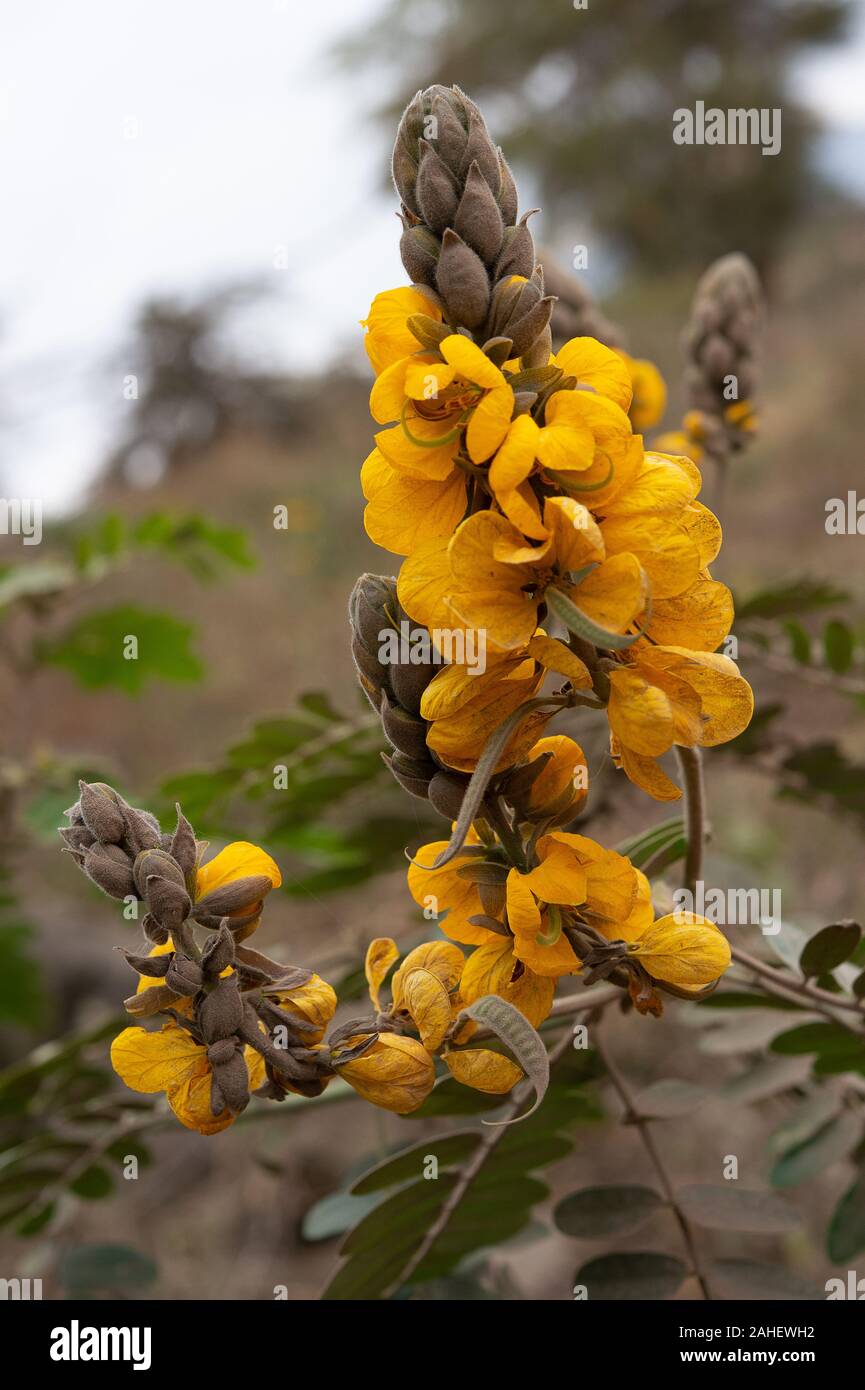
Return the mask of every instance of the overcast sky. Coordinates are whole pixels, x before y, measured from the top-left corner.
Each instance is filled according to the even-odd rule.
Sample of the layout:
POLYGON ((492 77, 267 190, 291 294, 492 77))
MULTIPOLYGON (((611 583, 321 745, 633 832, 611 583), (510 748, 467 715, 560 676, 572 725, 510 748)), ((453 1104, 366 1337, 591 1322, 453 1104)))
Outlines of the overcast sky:
MULTIPOLYGON (((118 0, 28 0, 27 5, 4 6, 0 46, 0 180, 4 205, 0 267, 0 473, 8 493, 43 497, 48 517, 69 507, 100 465, 122 407, 123 342, 136 307, 153 292, 189 294, 217 282, 264 274, 277 292, 243 331, 243 350, 261 364, 312 369, 342 344, 357 351, 355 327, 375 291, 403 281, 392 202, 378 194, 382 145, 363 115, 375 90, 375 73, 348 85, 325 58, 332 41, 381 7, 378 0, 118 0), (288 269, 274 266, 287 253, 288 269)), ((851 44, 808 61, 801 73, 800 91, 835 132, 865 130, 865 28, 851 44)))

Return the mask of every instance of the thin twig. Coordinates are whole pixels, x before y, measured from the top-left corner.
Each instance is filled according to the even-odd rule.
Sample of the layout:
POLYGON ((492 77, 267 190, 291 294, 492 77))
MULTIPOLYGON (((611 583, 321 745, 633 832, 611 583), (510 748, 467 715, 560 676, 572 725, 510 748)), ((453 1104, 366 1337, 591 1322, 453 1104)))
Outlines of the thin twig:
POLYGON ((676 751, 682 778, 685 801, 685 819, 687 839, 687 849, 684 871, 684 885, 693 895, 696 890, 696 883, 702 879, 703 852, 706 835, 706 819, 705 794, 700 749, 677 745, 676 751))
POLYGON ((786 976, 782 971, 752 955, 739 947, 731 946, 734 961, 751 971, 773 992, 794 997, 812 1004, 814 1011, 826 1013, 828 1009, 845 1009, 863 1016, 863 1002, 836 995, 815 985, 786 976))
POLYGON ((656 1173, 666 1201, 673 1213, 679 1227, 691 1265, 691 1272, 699 1284, 703 1298, 710 1302, 712 1297, 707 1278, 691 1227, 677 1202, 673 1184, 650 1128, 650 1121, 638 1111, 629 1085, 601 1041, 596 1040, 595 1046, 607 1072, 608 1076, 624 1107, 624 1119, 635 1126, 656 1173))
MULTIPOLYGON (((507 1121, 518 1113, 524 1102, 527 1083, 523 1083, 516 1088, 512 1099, 508 1101, 500 1121, 494 1126, 488 1126, 482 1131, 477 1149, 460 1173, 456 1183, 420 1244, 384 1295, 387 1299, 407 1283, 434 1245, 485 1163, 508 1132, 507 1121)), ((566 1030, 549 1051, 549 1061, 551 1070, 571 1045, 573 1036, 572 1031, 566 1030)), ((604 999, 593 997, 591 1003, 593 1013, 611 1000, 611 996, 604 999)), ((614 995, 620 995, 621 991, 615 990, 614 995)), ((597 991, 599 997, 605 991, 597 991)))

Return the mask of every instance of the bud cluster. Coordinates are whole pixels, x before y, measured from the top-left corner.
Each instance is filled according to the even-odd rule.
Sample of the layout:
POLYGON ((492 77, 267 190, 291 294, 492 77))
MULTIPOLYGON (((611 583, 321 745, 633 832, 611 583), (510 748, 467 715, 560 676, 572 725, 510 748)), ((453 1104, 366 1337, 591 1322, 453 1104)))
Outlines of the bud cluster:
POLYGON ((684 425, 706 453, 719 461, 743 447, 754 430, 755 420, 750 403, 757 387, 757 347, 763 312, 759 279, 751 262, 741 254, 730 254, 719 259, 705 272, 696 289, 690 320, 683 339, 688 362, 684 377, 691 411, 684 425))
POLYGON ((420 799, 429 799, 434 808, 450 820, 458 816, 468 778, 458 772, 444 768, 425 742, 429 724, 419 713, 424 692, 439 668, 429 659, 408 662, 386 663, 379 657, 383 635, 388 629, 397 630, 402 622, 409 621, 397 598, 395 579, 364 573, 356 583, 349 598, 349 616, 352 632, 352 653, 361 686, 375 711, 380 715, 384 732, 393 749, 390 754, 383 754, 384 761, 402 787, 420 799))
POLYGON ((522 358, 525 366, 547 363, 551 344, 549 324, 554 300, 545 294, 543 272, 537 264, 527 213, 517 222, 517 188, 500 148, 493 143, 480 110, 459 89, 436 85, 416 94, 401 119, 393 152, 392 173, 402 204, 403 233, 400 247, 403 263, 411 279, 437 293, 449 330, 466 329, 482 344, 498 338, 510 340, 506 356, 522 358))
POLYGON ((127 1012, 136 1020, 166 1016, 198 1045, 211 1077, 210 1110, 213 1117, 238 1115, 250 1101, 247 1047, 263 1057, 267 1079, 261 1093, 282 1097, 288 1089, 317 1095, 332 1072, 322 1056, 308 1046, 308 1034, 319 1035, 309 1021, 280 1007, 284 995, 313 979, 312 972, 289 968, 242 944, 259 924, 264 898, 274 884, 270 874, 234 874, 207 891, 199 892, 199 868, 208 842, 200 841, 178 806, 175 831, 164 834, 153 814, 132 807, 108 784, 81 782, 79 799, 66 813, 70 824, 58 832, 83 872, 110 897, 141 901, 145 910, 140 922, 151 951, 123 952, 128 963, 141 978, 137 992, 124 1001, 127 1012), (278 1025, 284 1030, 279 1048, 273 1044, 273 1032, 278 1025), (196 926, 207 934, 203 942, 196 936, 196 926))

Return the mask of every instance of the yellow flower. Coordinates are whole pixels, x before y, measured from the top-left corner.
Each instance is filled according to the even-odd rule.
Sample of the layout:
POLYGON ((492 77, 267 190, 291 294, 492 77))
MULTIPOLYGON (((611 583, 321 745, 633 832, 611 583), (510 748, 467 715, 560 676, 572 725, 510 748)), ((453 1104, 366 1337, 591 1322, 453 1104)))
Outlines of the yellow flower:
POLYGON ((514 955, 514 940, 509 936, 499 936, 487 931, 485 944, 472 951, 465 963, 459 986, 459 1005, 467 1005, 488 994, 495 994, 514 1005, 536 1029, 550 1015, 555 989, 555 979, 537 974, 514 955))
POLYGON ((607 560, 603 537, 596 520, 582 503, 570 498, 552 497, 545 502, 543 520, 549 538, 538 546, 528 545, 519 530, 502 515, 485 510, 466 519, 448 545, 445 559, 437 548, 427 545, 403 563, 398 583, 399 600, 411 617, 430 626, 428 619, 449 611, 464 625, 486 633, 487 645, 507 652, 528 644, 538 624, 538 611, 548 587, 554 583, 587 617, 613 633, 626 633, 646 607, 648 588, 645 572, 635 556, 623 553, 607 560))
POLYGON ((633 429, 638 433, 642 433, 656 425, 662 418, 666 408, 667 396, 666 386, 662 376, 656 365, 647 359, 635 359, 622 351, 621 356, 628 370, 633 396, 630 405, 629 413, 633 429))
MULTIPOLYGON (((416 1038, 390 1033, 381 1033, 368 1051, 351 1061, 338 1065, 338 1072, 365 1100, 398 1114, 408 1114, 420 1107, 435 1084, 435 1069, 432 1057, 416 1038)), ((347 1041, 346 1048, 359 1040, 354 1038, 347 1041)), ((338 1052, 333 1059, 338 1064, 338 1052)))
MULTIPOLYGON (((562 643, 539 630, 522 649, 506 655, 492 654, 486 671, 474 675, 469 667, 457 664, 447 666, 437 673, 424 692, 420 710, 422 717, 431 723, 426 742, 444 764, 467 773, 474 769, 491 733, 527 699, 537 694, 550 670, 564 677, 577 689, 591 687, 591 677, 584 663, 562 643)), ((506 746, 497 764, 497 770, 502 770, 523 758, 551 717, 549 712, 532 711, 523 720, 506 746)))
POLYGON ((378 423, 401 422, 375 436, 379 449, 393 467, 421 478, 442 480, 450 475, 465 432, 465 446, 469 459, 477 465, 490 458, 505 437, 514 407, 514 394, 500 369, 468 338, 455 333, 441 340, 437 354, 424 350, 395 362, 382 372, 373 387, 370 400, 371 414, 378 423))
POLYGON ((585 802, 588 790, 588 771, 585 755, 579 744, 566 735, 554 735, 538 739, 526 756, 526 762, 530 764, 545 755, 550 756, 531 785, 525 803, 526 818, 538 820, 556 820, 561 823, 574 817, 585 802))
MULTIPOLYGON (((265 851, 250 843, 241 841, 230 844, 209 861, 197 868, 195 898, 196 904, 207 895, 239 879, 250 876, 260 876, 268 878, 272 888, 279 888, 282 882, 281 873, 275 862, 265 851)), ((244 918, 254 913, 254 919, 234 933, 236 942, 241 942, 253 933, 259 925, 263 898, 228 913, 229 918, 244 918)))
POLYGON ((715 982, 732 963, 729 943, 717 926, 697 914, 679 912, 659 918, 627 946, 629 954, 638 960, 652 978, 689 990, 697 990, 715 982))
POLYGON ((609 670, 610 692, 608 711, 614 758, 632 781, 660 801, 680 798, 680 789, 665 774, 655 761, 674 745, 710 747, 730 741, 747 727, 753 712, 753 693, 732 660, 720 654, 641 643, 630 649, 622 663, 609 670))
POLYGON ((557 978, 566 974, 579 973, 581 965, 563 929, 563 908, 574 911, 577 918, 615 938, 639 901, 639 883, 635 869, 625 857, 605 849, 587 837, 556 831, 539 839, 537 850, 539 864, 526 875, 512 868, 507 879, 507 920, 514 937, 514 955, 537 974, 557 978))
MULTIPOLYGON (((149 1032, 139 1027, 126 1028, 115 1038, 111 1048, 111 1061, 115 1071, 131 1090, 148 1094, 164 1091, 170 1107, 183 1125, 204 1135, 214 1134, 228 1127, 236 1117, 227 1107, 216 1117, 211 1110, 212 1070, 205 1047, 193 1039, 186 1029, 171 1020, 157 1032, 149 1032)), ((243 1050, 248 1070, 251 1074, 258 1054, 248 1047, 243 1050)))
POLYGON ((378 293, 373 301, 368 319, 361 322, 367 331, 364 342, 367 353, 376 375, 395 362, 416 352, 420 345, 408 326, 408 318, 418 314, 425 315, 440 323, 442 316, 441 310, 434 297, 429 296, 420 288, 411 286, 378 293))
POLYGON ((599 525, 607 556, 629 553, 636 556, 649 578, 654 609, 654 602, 675 597, 692 587, 716 556, 721 545, 721 528, 713 514, 696 500, 702 481, 699 471, 687 457, 676 458, 654 452, 646 452, 633 478, 604 505, 599 525))

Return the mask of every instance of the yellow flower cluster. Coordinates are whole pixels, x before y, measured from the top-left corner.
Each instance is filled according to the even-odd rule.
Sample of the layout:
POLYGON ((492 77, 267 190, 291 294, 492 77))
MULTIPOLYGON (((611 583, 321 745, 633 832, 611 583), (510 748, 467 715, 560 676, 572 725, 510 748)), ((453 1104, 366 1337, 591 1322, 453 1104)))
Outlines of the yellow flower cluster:
POLYGON ((403 556, 398 596, 409 617, 431 630, 468 629, 485 634, 488 669, 479 677, 451 665, 425 691, 420 714, 432 723, 428 744, 446 766, 471 771, 490 731, 490 719, 536 691, 548 668, 566 677, 575 689, 593 690, 607 704, 613 757, 630 779, 659 801, 677 799, 681 792, 656 761, 674 745, 713 746, 737 736, 752 717, 752 694, 733 661, 717 652, 730 630, 734 610, 729 590, 708 573, 722 541, 718 519, 698 501, 701 474, 690 458, 646 450, 633 425, 652 423, 663 410, 663 382, 649 363, 633 361, 590 338, 571 339, 541 367, 523 369, 519 361, 496 362, 497 341, 486 352, 462 332, 448 332, 434 294, 418 286, 378 294, 365 321, 367 352, 377 375, 370 399, 373 417, 383 426, 362 469, 366 530, 374 542, 403 556), (552 613, 581 640, 571 650, 540 627, 552 613))

